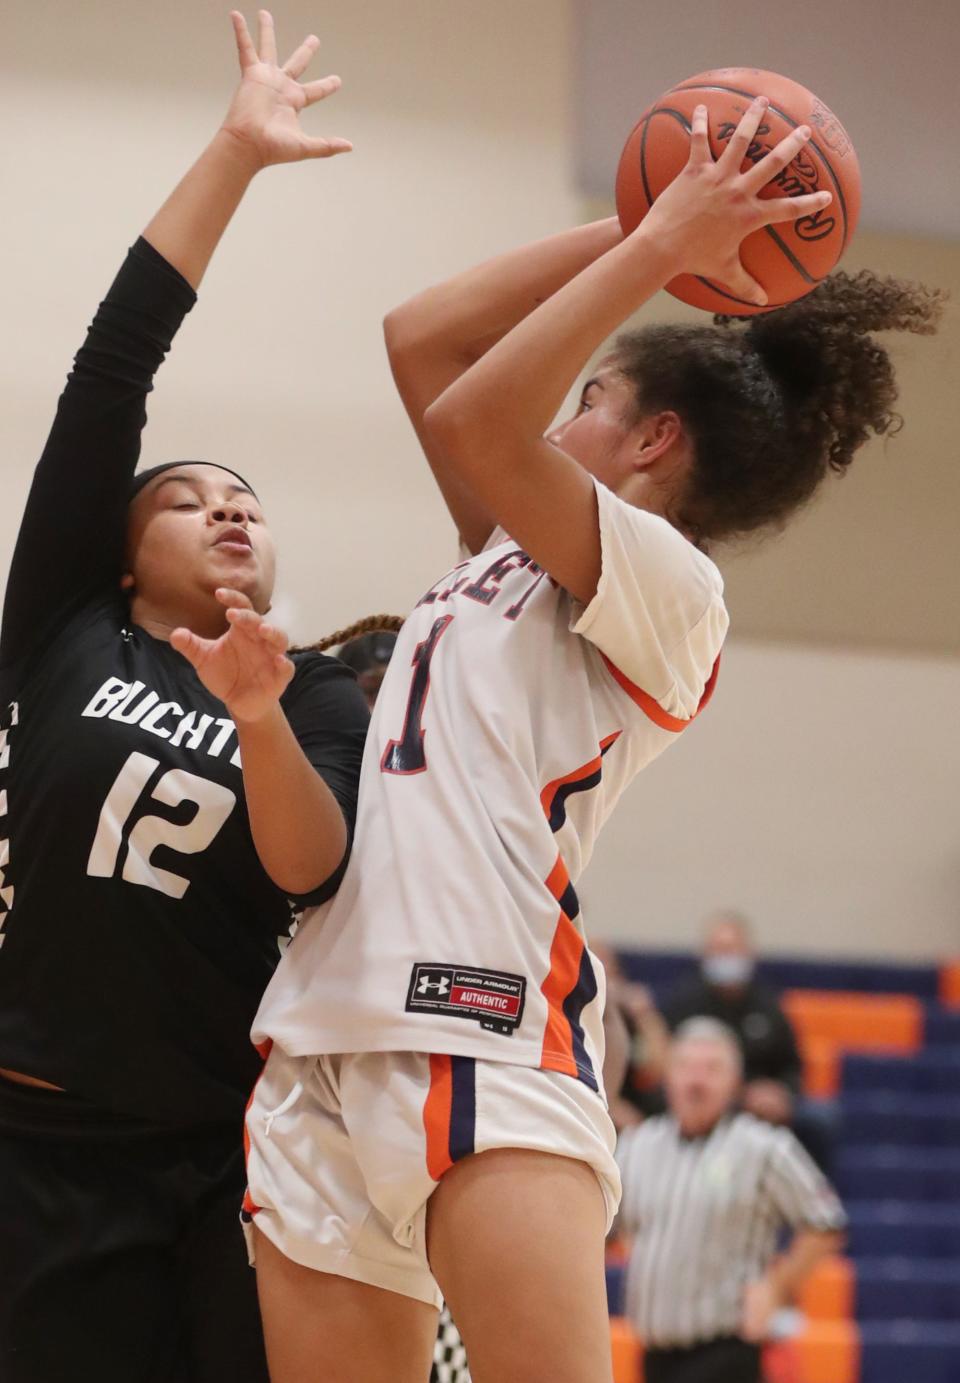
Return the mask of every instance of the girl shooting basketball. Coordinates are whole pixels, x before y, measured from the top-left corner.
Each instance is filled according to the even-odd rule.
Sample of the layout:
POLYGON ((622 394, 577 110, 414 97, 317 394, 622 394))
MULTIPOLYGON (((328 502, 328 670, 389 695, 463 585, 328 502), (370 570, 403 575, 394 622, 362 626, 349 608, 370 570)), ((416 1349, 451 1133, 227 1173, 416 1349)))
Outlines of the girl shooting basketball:
POLYGON ((319 902, 335 892, 349 846, 367 712, 347 669, 317 654, 284 658, 285 639, 263 621, 273 586, 274 544, 259 501, 248 483, 227 467, 187 462, 158 466, 134 480, 148 391, 223 232, 254 173, 271 164, 340 153, 347 142, 309 138, 298 126, 299 111, 337 90, 338 78, 298 82, 318 46, 311 37, 280 68, 269 14, 262 12, 258 55, 241 16, 233 15, 243 77, 222 128, 132 249, 78 353, 30 491, 8 582, 0 643, 0 1216, 0 1371, 5 1383, 47 1383, 69 1377, 107 1383, 262 1383, 266 1375, 254 1288, 236 1219, 243 1179, 240 1139, 243 1106, 258 1065, 247 1031, 296 903, 319 902))
POLYGON ((679 735, 709 700, 727 625, 720 575, 704 549, 714 540, 784 520, 870 433, 888 430, 895 390, 889 359, 867 332, 885 327, 931 330, 937 304, 924 291, 867 277, 834 279, 805 301, 737 332, 722 326, 659 328, 622 338, 592 372, 573 418, 549 431, 555 413, 583 365, 627 316, 682 271, 710 277, 750 303, 763 296, 738 259, 738 245, 755 228, 816 213, 830 194, 761 201, 759 193, 802 150, 810 129, 795 130, 748 173, 739 171, 765 108, 755 101, 715 163, 699 108, 687 167, 626 240, 614 222, 584 227, 494 261, 418 297, 387 319, 387 341, 399 389, 469 553, 424 595, 402 631, 379 697, 364 758, 357 847, 338 897, 303 925, 266 993, 253 1033, 274 1045, 249 1111, 248 1211, 273 1383, 419 1383, 426 1375, 441 1292, 463 1333, 475 1383, 595 1383, 612 1378, 602 1246, 619 1194, 612 1131, 601 1090, 603 972, 585 944, 575 886, 601 827, 632 777, 679 735))

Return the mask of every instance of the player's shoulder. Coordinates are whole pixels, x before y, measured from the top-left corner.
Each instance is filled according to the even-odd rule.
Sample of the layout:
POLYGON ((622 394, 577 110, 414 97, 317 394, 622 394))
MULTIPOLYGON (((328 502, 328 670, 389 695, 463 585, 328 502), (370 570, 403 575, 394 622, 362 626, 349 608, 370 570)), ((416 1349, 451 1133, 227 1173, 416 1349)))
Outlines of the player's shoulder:
POLYGON ((295 650, 289 655, 294 665, 294 675, 281 700, 288 709, 291 704, 308 700, 338 707, 341 711, 358 716, 366 722, 369 718, 367 703, 359 686, 355 672, 336 657, 311 649, 295 650))
POLYGON ((288 655, 294 664, 296 678, 307 677, 328 678, 343 675, 352 680, 356 681, 355 674, 348 666, 333 655, 310 648, 292 650, 288 655))

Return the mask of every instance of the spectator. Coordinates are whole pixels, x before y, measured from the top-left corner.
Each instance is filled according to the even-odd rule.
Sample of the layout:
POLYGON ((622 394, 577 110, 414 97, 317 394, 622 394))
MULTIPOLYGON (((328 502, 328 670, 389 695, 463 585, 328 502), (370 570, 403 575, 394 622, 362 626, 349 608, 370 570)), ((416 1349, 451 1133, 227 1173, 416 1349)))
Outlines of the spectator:
POLYGON ((824 1172, 829 1176, 836 1131, 836 1108, 828 1102, 805 1099, 801 1093, 802 1062, 793 1029, 776 995, 755 979, 756 953, 747 919, 732 911, 717 914, 708 924, 702 952, 700 975, 679 990, 664 1003, 664 1016, 671 1030, 693 1016, 710 1016, 724 1023, 738 1035, 744 1062, 743 1109, 770 1123, 790 1126, 824 1172))
POLYGON ((619 1226, 634 1238, 627 1271, 627 1313, 645 1343, 646 1383, 759 1383, 761 1346, 774 1313, 792 1300, 804 1279, 822 1256, 841 1248, 845 1215, 835 1193, 791 1132, 736 1110, 743 1070, 740 1046, 733 1032, 714 1019, 695 1017, 680 1026, 669 1048, 666 1073, 667 1112, 622 1133, 617 1155, 624 1184, 619 1226), (777 1238, 786 1226, 794 1231, 789 1247, 777 1256, 777 1238))
POLYGON ((775 995, 755 979, 756 955, 746 919, 734 913, 720 913, 709 922, 703 947, 699 976, 668 998, 664 1005, 664 1017, 672 1030, 691 1017, 710 1016, 731 1027, 740 1042, 744 1065, 743 1108, 772 1124, 790 1124, 800 1085, 801 1061, 792 1027, 775 995))
POLYGON ((397 636, 393 632, 377 631, 354 638, 341 647, 336 656, 356 673, 359 686, 367 701, 369 709, 373 709, 387 667, 391 659, 397 636))
POLYGON ((616 953, 611 946, 596 941, 591 948, 603 965, 607 981, 607 1015, 617 1011, 625 1024, 628 1041, 627 1069, 622 1081, 615 1090, 605 1068, 605 1080, 611 1117, 618 1131, 638 1123, 649 1114, 663 1112, 663 1102, 660 1090, 669 1035, 669 1030, 648 987, 629 980, 624 976, 616 953))

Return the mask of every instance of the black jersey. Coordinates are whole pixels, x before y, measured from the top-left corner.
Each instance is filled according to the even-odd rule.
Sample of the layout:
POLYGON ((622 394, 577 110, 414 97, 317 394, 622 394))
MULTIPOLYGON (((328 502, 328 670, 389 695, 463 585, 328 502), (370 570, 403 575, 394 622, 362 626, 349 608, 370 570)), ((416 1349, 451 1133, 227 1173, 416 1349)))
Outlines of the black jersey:
MULTIPOLYGON (((273 885, 258 859, 249 828, 234 724, 185 659, 132 623, 120 586, 127 504, 152 379, 195 295, 184 279, 142 239, 131 251, 78 353, 33 482, 11 568, 0 636, 0 1065, 53 1082, 107 1114, 178 1125, 238 1120, 259 1064, 248 1037, 251 1020, 297 906, 331 896, 343 869, 309 897, 291 900, 273 885)), ((296 674, 282 697, 282 707, 305 754, 335 793, 351 831, 368 713, 352 674, 334 659, 311 653, 295 655, 296 674)))

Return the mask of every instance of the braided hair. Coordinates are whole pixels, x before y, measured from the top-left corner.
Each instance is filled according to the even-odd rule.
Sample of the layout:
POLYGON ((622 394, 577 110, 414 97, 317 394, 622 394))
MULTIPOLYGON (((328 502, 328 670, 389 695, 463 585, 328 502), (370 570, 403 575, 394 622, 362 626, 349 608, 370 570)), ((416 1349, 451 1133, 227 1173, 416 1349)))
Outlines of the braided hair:
POLYGON ((338 647, 365 634, 377 632, 399 632, 405 622, 404 617, 385 614, 376 614, 361 619, 348 626, 329 635, 312 644, 298 647, 290 652, 323 652, 333 647, 338 647))

